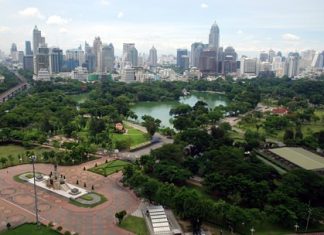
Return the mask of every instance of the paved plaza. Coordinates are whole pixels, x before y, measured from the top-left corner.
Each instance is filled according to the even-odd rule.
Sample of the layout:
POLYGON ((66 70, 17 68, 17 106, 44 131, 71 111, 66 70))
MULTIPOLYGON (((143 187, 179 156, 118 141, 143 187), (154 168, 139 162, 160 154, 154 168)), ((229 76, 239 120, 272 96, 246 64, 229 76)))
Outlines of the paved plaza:
MULTIPOLYGON (((92 184, 95 189, 94 191, 103 195, 108 199, 108 201, 93 208, 84 208, 78 207, 69 203, 68 199, 37 187, 39 203, 40 219, 45 224, 52 222, 66 230, 73 232, 77 232, 82 235, 102 235, 133 234, 115 225, 115 213, 125 209, 128 213, 132 213, 138 208, 140 201, 133 192, 123 187, 119 181, 123 177, 121 172, 106 177, 87 171, 82 170, 84 167, 91 168, 97 163, 98 165, 105 162, 107 158, 97 160, 76 166, 59 166, 58 171, 65 176, 68 183, 75 184, 78 179, 79 186, 83 186, 85 181, 88 191, 91 191, 92 184)), ((34 211, 34 196, 33 185, 29 183, 22 183, 16 182, 12 177, 32 170, 32 165, 27 164, 0 170, 0 212, 0 222, 0 230, 5 229, 6 223, 9 222, 14 226, 22 223, 35 221, 34 211)), ((49 174, 53 169, 53 165, 49 164, 36 164, 36 171, 45 174, 49 174)))

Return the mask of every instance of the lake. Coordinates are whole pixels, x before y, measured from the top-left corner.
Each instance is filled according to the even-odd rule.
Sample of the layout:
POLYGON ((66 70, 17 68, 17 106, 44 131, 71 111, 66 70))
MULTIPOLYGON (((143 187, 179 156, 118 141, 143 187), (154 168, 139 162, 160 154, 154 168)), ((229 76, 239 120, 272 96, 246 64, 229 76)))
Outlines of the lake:
POLYGON ((181 103, 191 105, 189 106, 194 106, 197 101, 203 101, 208 104, 209 108, 213 108, 221 105, 226 106, 227 104, 225 96, 220 94, 207 92, 192 92, 191 95, 181 97, 179 101, 169 102, 141 102, 137 103, 131 108, 134 113, 138 116, 138 121, 142 121, 141 117, 144 115, 149 115, 153 117, 161 120, 161 126, 168 127, 173 127, 169 120, 173 117, 169 115, 170 109, 175 107, 181 103))

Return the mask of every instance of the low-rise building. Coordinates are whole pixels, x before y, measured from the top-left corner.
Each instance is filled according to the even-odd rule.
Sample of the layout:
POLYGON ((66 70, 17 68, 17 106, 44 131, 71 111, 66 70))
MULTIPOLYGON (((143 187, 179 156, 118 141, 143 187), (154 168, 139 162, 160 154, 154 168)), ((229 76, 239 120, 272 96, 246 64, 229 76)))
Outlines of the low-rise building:
POLYGON ((76 67, 71 73, 71 78, 74 79, 81 81, 87 81, 88 77, 88 72, 87 68, 79 66, 80 67, 76 67))

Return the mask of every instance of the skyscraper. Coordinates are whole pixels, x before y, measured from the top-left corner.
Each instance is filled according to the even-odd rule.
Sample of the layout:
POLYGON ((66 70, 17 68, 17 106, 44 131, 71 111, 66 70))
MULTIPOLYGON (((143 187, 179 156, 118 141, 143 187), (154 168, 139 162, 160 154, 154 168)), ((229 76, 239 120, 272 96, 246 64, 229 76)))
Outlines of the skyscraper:
POLYGON ((135 47, 131 47, 129 50, 128 55, 128 60, 131 64, 134 67, 138 66, 138 52, 136 48, 135 47))
POLYGON ((49 51, 49 73, 52 74, 58 73, 62 71, 63 59, 63 53, 61 49, 57 48, 51 48, 49 51))
POLYGON ((220 31, 219 33, 219 28, 216 22, 212 25, 212 26, 210 30, 209 39, 209 47, 213 49, 218 50, 219 46, 219 37, 220 31))
POLYGON ((260 53, 259 60, 260 58, 260 62, 265 62, 269 60, 269 54, 267 52, 263 51, 260 53))
POLYGON ((182 68, 186 67, 183 65, 185 64, 184 61, 184 56, 188 56, 188 50, 186 49, 177 49, 177 66, 181 68, 182 68))
POLYGON ((203 51, 207 46, 204 44, 200 42, 196 42, 191 45, 191 67, 197 67, 198 69, 199 64, 199 60, 200 56, 203 51))
POLYGON ((81 45, 80 47, 76 49, 72 49, 66 50, 65 61, 66 66, 69 71, 70 71, 76 68, 76 67, 81 66, 85 63, 85 55, 84 50, 83 52, 81 45))
POLYGON ((14 43, 12 43, 10 51, 10 54, 13 61, 18 61, 18 56, 17 45, 14 43))
MULTIPOLYGON (((45 38, 41 36, 41 31, 39 30, 38 29, 36 25, 33 31, 33 49, 34 63, 33 61, 34 67, 34 74, 36 74, 37 75, 40 68, 38 65, 40 63, 37 60, 37 55, 39 52, 39 48, 42 44, 43 47, 45 47, 45 38)), ((43 52, 44 52, 44 50, 40 50, 43 52)), ((48 58, 47 59, 48 61, 48 58)), ((48 70, 48 67, 47 68, 48 70)))
POLYGON ((235 73, 237 69, 237 53, 236 53, 234 48, 232 47, 226 47, 223 54, 222 65, 222 73, 226 75, 226 74, 231 73, 235 73))
POLYGON ((287 62, 287 76, 290 78, 292 78, 298 75, 299 73, 299 54, 297 53, 289 53, 288 59, 287 62))
POLYGON ((154 46, 150 49, 149 54, 149 60, 148 58, 149 65, 154 67, 157 66, 157 51, 155 47, 154 46))
POLYGON ((33 53, 31 47, 31 42, 29 41, 25 41, 25 55, 27 56, 28 55, 32 55, 33 53))
POLYGON ((93 51, 95 55, 96 59, 96 71, 97 73, 101 73, 102 71, 102 43, 100 37, 95 37, 95 39, 93 43, 93 51))
POLYGON ((44 71, 47 70, 49 73, 49 48, 45 47, 38 47, 38 49, 34 56, 35 59, 34 64, 34 74, 35 72, 37 76, 39 72, 41 68, 43 72, 44 71))
POLYGON ((112 72, 114 68, 114 60, 115 62, 114 49, 113 44, 110 43, 109 45, 104 45, 102 48, 102 56, 103 72, 112 72))

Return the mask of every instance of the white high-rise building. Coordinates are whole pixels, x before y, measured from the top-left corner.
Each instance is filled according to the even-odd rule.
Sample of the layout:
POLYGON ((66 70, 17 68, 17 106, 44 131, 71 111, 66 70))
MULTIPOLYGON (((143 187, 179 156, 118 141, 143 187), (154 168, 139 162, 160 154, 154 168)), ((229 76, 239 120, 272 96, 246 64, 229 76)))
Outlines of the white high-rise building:
POLYGON ((315 56, 314 57, 311 65, 313 68, 322 69, 324 68, 324 51, 320 53, 319 52, 315 54, 315 56))
POLYGON ((37 75, 40 68, 38 65, 37 60, 37 54, 39 53, 39 49, 42 45, 42 47, 46 47, 45 44, 45 38, 41 36, 41 31, 39 30, 38 29, 36 25, 33 31, 33 47, 34 65, 34 74, 36 74, 37 75))
POLYGON ((76 49, 70 49, 66 50, 66 52, 65 59, 67 60, 71 60, 78 61, 80 67, 81 66, 85 63, 85 53, 82 49, 80 45, 80 47, 76 49))
POLYGON ((212 26, 210 30, 209 39, 209 47, 213 49, 218 50, 219 46, 219 37, 220 31, 219 33, 219 28, 216 22, 212 25, 212 26))
POLYGON ((240 74, 243 76, 254 77, 252 76, 257 76, 259 71, 258 61, 257 58, 252 58, 242 57, 241 60, 240 74))
POLYGON ((155 47, 154 46, 150 49, 149 53, 149 57, 148 62, 150 66, 156 67, 157 65, 157 51, 155 47))
POLYGON ((114 68, 114 60, 115 62, 114 49, 113 44, 110 43, 109 45, 104 45, 102 48, 102 60, 103 72, 112 72, 114 68))
POLYGON ((293 78, 299 74, 299 57, 297 56, 289 56, 287 62, 287 75, 289 78, 293 78))
POLYGON ((199 60, 200 56, 203 51, 207 46, 204 44, 200 42, 196 42, 191 45, 191 58, 190 63, 191 67, 195 67, 198 68, 199 66, 199 60))

